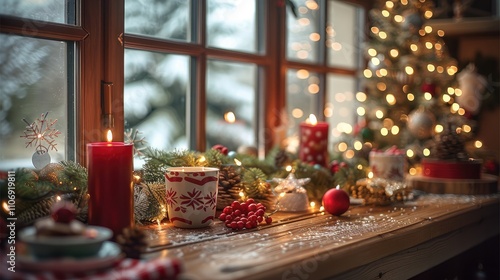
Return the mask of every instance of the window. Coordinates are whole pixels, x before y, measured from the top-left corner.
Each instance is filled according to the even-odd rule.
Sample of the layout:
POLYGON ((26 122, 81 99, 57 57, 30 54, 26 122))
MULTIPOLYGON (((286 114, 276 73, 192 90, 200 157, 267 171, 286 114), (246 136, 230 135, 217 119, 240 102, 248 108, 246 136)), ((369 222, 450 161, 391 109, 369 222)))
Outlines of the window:
POLYGON ((0 169, 16 167, 39 167, 51 161, 58 161, 75 158, 75 133, 74 128, 75 114, 74 101, 75 85, 74 81, 75 67, 75 42, 84 35, 81 29, 75 32, 75 4, 70 1, 46 1, 33 3, 26 1, 0 1, 2 18, 0 26, 10 32, 0 33, 0 84, 0 144, 1 148, 0 169), (19 18, 11 17, 5 15, 14 15, 19 18))
POLYGON ((333 128, 341 128, 338 123, 354 124, 353 96, 357 87, 356 73, 359 67, 358 49, 363 17, 361 8, 343 1, 327 0, 294 0, 297 17, 292 13, 291 6, 280 0, 185 0, 157 1, 153 0, 90 1, 24 1, 0 0, 0 59, 3 66, 0 71, 1 85, 0 142, 3 148, 0 158, 4 168, 29 165, 32 152, 19 139, 25 128, 24 117, 29 123, 49 111, 48 119, 57 119, 56 128, 62 133, 57 139, 57 151, 50 151, 53 161, 72 159, 85 163, 85 143, 104 140, 105 130, 112 128, 115 140, 123 141, 125 129, 135 129, 143 133, 150 146, 161 149, 193 149, 203 151, 216 144, 226 145, 233 151, 244 145, 258 147, 260 156, 287 136, 293 136, 298 123, 312 113, 329 122, 333 128), (107 120, 103 106, 104 84, 111 85, 113 125, 107 120))
POLYGON ((361 64, 359 48, 362 34, 362 23, 364 18, 363 9, 354 5, 335 0, 321 1, 300 0, 295 2, 297 7, 295 15, 291 10, 287 11, 287 45, 286 62, 287 70, 286 81, 288 120, 289 124, 288 135, 293 136, 297 134, 299 123, 306 120, 312 113, 320 120, 329 122, 331 134, 329 138, 330 143, 343 132, 350 132, 357 119, 355 94, 358 88, 356 73, 361 64))

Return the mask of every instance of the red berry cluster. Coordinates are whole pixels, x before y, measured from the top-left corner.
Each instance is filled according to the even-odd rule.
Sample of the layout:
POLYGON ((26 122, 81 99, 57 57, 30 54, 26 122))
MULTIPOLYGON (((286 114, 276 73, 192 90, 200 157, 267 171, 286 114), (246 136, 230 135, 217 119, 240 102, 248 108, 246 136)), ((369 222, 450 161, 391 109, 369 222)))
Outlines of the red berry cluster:
POLYGON ((268 224, 272 224, 272 217, 265 215, 266 207, 261 203, 255 203, 254 199, 250 198, 243 202, 236 201, 232 202, 230 206, 226 206, 223 210, 219 217, 220 220, 224 222, 227 227, 234 230, 251 229, 256 227, 264 221, 268 224))

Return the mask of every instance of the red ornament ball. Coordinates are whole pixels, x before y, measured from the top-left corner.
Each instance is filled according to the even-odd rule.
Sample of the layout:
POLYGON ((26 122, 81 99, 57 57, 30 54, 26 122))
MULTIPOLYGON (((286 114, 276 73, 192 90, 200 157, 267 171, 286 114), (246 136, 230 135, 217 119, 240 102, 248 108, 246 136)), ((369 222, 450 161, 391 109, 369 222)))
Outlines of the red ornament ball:
POLYGON ((326 211, 331 214, 336 216, 340 216, 348 210, 350 206, 350 202, 349 195, 345 191, 340 189, 332 188, 325 193, 322 200, 323 206, 326 211))

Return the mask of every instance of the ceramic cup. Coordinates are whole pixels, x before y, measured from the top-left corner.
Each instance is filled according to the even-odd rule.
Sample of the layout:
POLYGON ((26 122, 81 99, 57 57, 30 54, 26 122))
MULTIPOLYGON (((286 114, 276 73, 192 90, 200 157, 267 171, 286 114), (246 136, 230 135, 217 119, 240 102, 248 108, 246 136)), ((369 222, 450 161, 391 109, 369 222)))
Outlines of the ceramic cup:
POLYGON ((216 215, 216 210, 219 172, 219 168, 201 167, 173 167, 167 169, 165 174, 166 182, 166 193, 167 211, 170 222, 176 227, 183 228, 199 228, 211 225, 216 215))

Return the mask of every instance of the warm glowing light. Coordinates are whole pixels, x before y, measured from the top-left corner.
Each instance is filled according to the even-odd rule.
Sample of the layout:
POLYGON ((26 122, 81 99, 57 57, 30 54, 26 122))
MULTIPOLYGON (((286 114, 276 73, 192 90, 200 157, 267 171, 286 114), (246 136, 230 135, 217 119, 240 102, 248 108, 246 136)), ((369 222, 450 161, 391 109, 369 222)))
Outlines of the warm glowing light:
POLYGON ((198 161, 201 163, 205 162, 206 160, 205 156, 202 155, 199 159, 198 161))
POLYGON ((403 23, 404 18, 400 15, 395 15, 394 18, 395 22, 401 23, 402 21, 403 23))
POLYGON ((462 116, 465 115, 465 109, 463 108, 459 108, 457 112, 458 114, 462 116))
POLYGON ((304 69, 301 69, 296 72, 296 74, 297 78, 302 79, 307 79, 309 76, 309 71, 304 69))
POLYGON ((464 132, 468 133, 471 132, 472 129, 471 126, 470 126, 466 124, 464 124, 462 128, 464 132))
POLYGON ((424 99, 428 101, 432 100, 432 94, 428 92, 425 92, 424 95, 424 99))
POLYGON ((309 39, 312 41, 316 41, 315 42, 320 40, 320 36, 321 38, 320 34, 316 33, 312 33, 309 35, 309 39))
POLYGON ((292 166, 291 165, 287 165, 285 169, 287 172, 293 171, 292 170, 292 166))
POLYGON ((415 155, 413 150, 409 149, 406 151, 406 153, 407 157, 411 158, 415 156, 413 155, 415 155))
POLYGON ((372 171, 370 171, 369 173, 368 171, 367 177, 371 179, 371 177, 372 179, 374 175, 372 171))
POLYGON ((480 140, 476 140, 474 143, 474 146, 479 149, 480 148, 484 145, 483 144, 480 140))
POLYGON ((349 150, 345 152, 345 157, 349 159, 352 159, 354 157, 355 153, 353 150, 349 150))
POLYGON ((305 59, 309 56, 309 52, 305 50, 302 50, 298 51, 296 55, 297 55, 297 58, 301 59, 305 59))
POLYGON ((427 42, 426 41, 425 46, 427 49, 432 49, 433 45, 431 42, 427 42))
POLYGON ((352 126, 350 124, 343 122, 341 122, 337 124, 337 127, 336 127, 339 132, 343 132, 348 134, 352 133, 352 126))
POLYGON ((457 88, 456 87, 455 91, 454 91, 456 96, 461 96, 462 94, 462 93, 461 89, 457 88))
POLYGON ((306 6, 306 7, 312 10, 315 10, 319 8, 318 3, 317 5, 316 1, 309 0, 305 2, 306 6))
POLYGON ((329 106, 326 106, 324 110, 324 113, 325 117, 332 117, 333 115, 333 105, 329 106))
POLYGON ((39 138, 39 139, 43 137, 43 135, 39 133, 38 135, 37 133, 37 138, 39 138))
POLYGON ((444 128, 441 124, 437 124, 435 127, 435 129, 434 129, 436 133, 440 133, 443 132, 444 128))
POLYGON ((384 114, 381 110, 377 110, 375 113, 375 114, 378 119, 382 119, 384 115, 384 114))
POLYGON ((61 201, 61 197, 58 195, 57 194, 56 199, 57 201, 61 201))
POLYGON ((107 132, 107 142, 112 142, 113 137, 112 132, 113 131, 109 130, 107 132))
POLYGON ((399 51, 396 49, 391 49, 390 51, 390 55, 395 58, 399 55, 399 51))
POLYGON ((315 115, 314 114, 310 114, 308 119, 306 119, 306 123, 313 125, 316 125, 317 123, 317 119, 315 115))
POLYGON ((367 95, 363 92, 357 92, 356 95, 356 99, 360 102, 362 102, 366 101, 367 97, 367 95))
POLYGON ((292 110, 292 116, 295 118, 301 118, 303 116, 303 112, 300 108, 296 108, 292 110))
POLYGON ((371 57, 372 55, 372 57, 377 55, 377 51, 375 49, 371 48, 369 50, 368 48, 368 53, 371 57))
POLYGON ((242 162, 235 158, 234 161, 237 166, 241 166, 242 164, 242 162))
POLYGON ((409 174, 412 175, 416 175, 417 173, 417 169, 413 167, 409 169, 409 174))
POLYGON ((407 99, 410 101, 414 101, 415 97, 412 93, 408 93, 407 95, 407 99))
POLYGON ((443 94, 442 99, 446 104, 448 102, 451 101, 451 96, 447 94, 443 94))
POLYGON ((379 72, 382 77, 388 76, 387 75, 388 73, 387 69, 380 69, 379 72))
POLYGON ((424 16, 426 19, 430 19, 433 15, 433 12, 429 10, 428 10, 424 12, 424 16))
POLYGON ((386 7, 390 9, 394 7, 394 3, 391 1, 386 1, 385 6, 386 4, 386 7))
POLYGON ((408 0, 402 0, 400 1, 402 5, 407 5, 408 4, 408 0))
POLYGON ((365 77, 366 78, 371 78, 373 75, 371 70, 367 69, 366 68, 363 72, 363 74, 365 77))
POLYGON ((324 206, 320 206, 319 211, 323 212, 324 210, 324 206))
POLYGON ((236 120, 235 114, 232 112, 228 112, 224 114, 224 120, 229 123, 234 123, 236 120))
POLYGON ((316 203, 312 201, 311 203, 310 201, 310 206, 311 208, 315 208, 316 204, 316 203))
POLYGON ((381 128, 380 130, 380 134, 383 136, 387 136, 388 134, 388 129, 384 127, 385 128, 381 128))
POLYGON ((381 12, 384 17, 389 17, 390 16, 390 12, 386 10, 382 10, 381 12))
POLYGON ((414 73, 414 69, 410 66, 406 66, 405 68, 405 72, 409 75, 412 75, 414 73))
POLYGON ((244 196, 245 198, 245 195, 243 191, 240 191, 239 194, 239 196, 243 198, 244 196))
POLYGON ((347 150, 347 144, 344 142, 342 142, 338 144, 338 150, 341 152, 343 152, 347 150))
POLYGON ((426 33, 431 33, 432 31, 432 27, 430 26, 425 26, 424 29, 426 33))
POLYGON ((393 105, 396 104, 396 99, 394 95, 392 94, 387 94, 386 96, 386 100, 389 105, 393 105))
POLYGON ((460 109, 460 105, 457 103, 453 103, 451 106, 451 110, 454 110, 451 112, 456 112, 460 109))
POLYGON ((442 44, 438 43, 437 42, 434 46, 436 50, 441 50, 442 48, 442 44))
POLYGON ((378 83, 377 84, 377 89, 381 91, 385 91, 387 89, 387 85, 385 83, 381 82, 380 82, 378 83))
POLYGON ((392 126, 391 128, 391 132, 393 135, 397 135, 398 134, 400 130, 398 126, 392 126))
POLYGON ((456 66, 451 66, 447 68, 447 71, 448 75, 452 76, 455 75, 456 71, 457 73, 457 69, 456 66))
POLYGON ((433 64, 429 64, 427 65, 427 69, 430 73, 431 72, 435 71, 435 66, 433 64))
POLYGON ((376 57, 372 57, 371 59, 371 63, 374 65, 378 65, 380 64, 380 60, 376 57))
POLYGON ((354 145, 354 149, 359 151, 360 150, 362 149, 363 145, 360 141, 355 141, 354 145))
POLYGON ((356 166, 358 170, 362 170, 363 168, 364 167, 360 164, 359 164, 356 166))
POLYGON ((366 111, 364 107, 359 107, 358 106, 357 111, 358 116, 364 116, 366 113, 366 111))
POLYGON ((332 42, 331 47, 332 49, 336 51, 340 51, 342 48, 342 44, 338 42, 332 42))
POLYGON ((415 52, 416 51, 418 50, 418 46, 415 44, 411 44, 410 47, 411 50, 415 52))
POLYGON ((303 26, 308 26, 310 24, 310 20, 307 18, 300 18, 298 21, 299 24, 303 26))
POLYGON ((444 71, 444 67, 442 66, 437 66, 437 68, 436 68, 438 73, 443 73, 444 71))
POLYGON ((308 89, 309 93, 314 94, 318 93, 320 89, 318 84, 310 84, 308 87, 308 89))
POLYGON ((426 148, 424 148, 423 151, 423 155, 427 157, 430 155, 430 149, 426 148))
POLYGON ((372 33, 377 34, 379 31, 378 27, 371 27, 371 29, 372 33))
POLYGON ((387 37, 387 33, 386 33, 382 31, 380 32, 378 33, 380 34, 378 34, 381 39, 386 39, 387 37))
POLYGON ((455 93, 455 89, 452 87, 448 87, 447 89, 447 93, 450 95, 454 95, 455 93))
POLYGON ((439 37, 444 37, 445 33, 443 30, 438 30, 437 33, 439 37))

